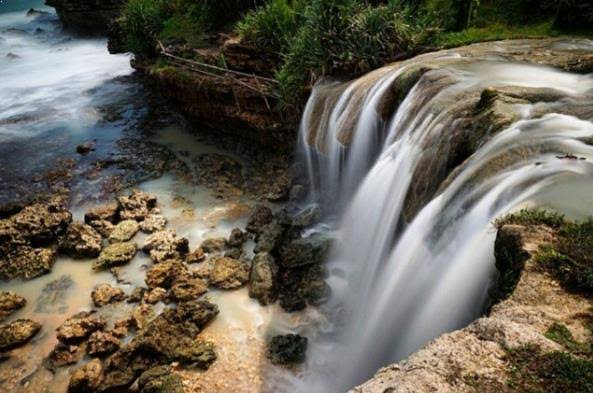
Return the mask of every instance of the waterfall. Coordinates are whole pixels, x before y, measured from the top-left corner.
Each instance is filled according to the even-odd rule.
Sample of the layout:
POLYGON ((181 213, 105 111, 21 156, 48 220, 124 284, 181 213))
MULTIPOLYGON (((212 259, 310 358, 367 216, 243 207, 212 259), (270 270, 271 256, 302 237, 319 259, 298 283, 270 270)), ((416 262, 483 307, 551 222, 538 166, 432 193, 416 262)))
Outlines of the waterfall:
POLYGON ((298 144, 309 174, 314 197, 339 217, 338 240, 328 263, 332 297, 325 309, 334 325, 311 343, 304 377, 294 383, 289 391, 329 393, 344 392, 371 377, 381 367, 402 359, 439 335, 462 327, 481 315, 495 274, 493 248, 496 233, 491 224, 496 217, 524 206, 540 206, 561 209, 573 215, 590 214, 593 149, 585 141, 593 135, 592 113, 580 114, 577 102, 592 102, 593 78, 564 72, 552 68, 504 61, 497 55, 475 59, 451 51, 383 68, 350 83, 327 81, 316 85, 303 116, 298 144), (580 198, 549 198, 561 183, 564 192, 579 194, 580 198), (562 159, 562 155, 570 152, 582 159, 562 159), (396 98, 404 85, 408 85, 401 99, 396 98))

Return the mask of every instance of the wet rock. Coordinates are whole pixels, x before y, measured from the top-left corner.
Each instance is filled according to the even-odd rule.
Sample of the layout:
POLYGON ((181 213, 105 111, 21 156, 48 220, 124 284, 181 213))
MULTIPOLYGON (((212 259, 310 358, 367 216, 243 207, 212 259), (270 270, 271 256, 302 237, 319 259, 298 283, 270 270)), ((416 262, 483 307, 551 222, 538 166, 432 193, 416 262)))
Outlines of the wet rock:
POLYGON ((264 225, 271 223, 274 217, 272 211, 267 207, 263 205, 256 205, 251 211, 246 227, 246 231, 254 233, 259 233, 264 225))
MULTIPOLYGON (((55 241, 59 235, 63 234, 72 221, 72 214, 57 199, 44 203, 39 203, 28 206, 10 218, 6 224, 17 232, 19 238, 23 238, 28 240, 32 246, 45 245, 55 241)), ((4 225, 0 225, 0 237, 3 233, 4 225)))
POLYGON ((234 228, 231 232, 229 238, 227 242, 230 247, 237 248, 241 247, 246 240, 246 236, 241 229, 237 228, 234 228))
POLYGON ((142 192, 142 191, 135 190, 128 196, 122 196, 117 199, 119 207, 121 220, 131 220, 142 221, 146 219, 152 209, 156 206, 157 200, 156 196, 142 192))
POLYGON ((188 240, 185 238, 178 237, 173 229, 166 229, 166 230, 155 232, 147 238, 142 248, 143 251, 149 254, 154 263, 160 263, 169 259, 174 259, 183 260, 185 256, 189 251, 188 240))
POLYGON ((144 296, 144 301, 149 304, 155 304, 161 301, 164 301, 167 297, 167 290, 163 288, 159 287, 156 287, 146 292, 144 296))
POLYGON ((105 369, 103 381, 99 390, 105 390, 128 387, 143 372, 157 366, 177 361, 183 364, 191 364, 206 370, 216 357, 212 343, 194 338, 218 313, 217 306, 206 301, 180 303, 177 307, 168 309, 157 317, 131 341, 120 349, 105 362, 105 369))
POLYGON ((102 247, 102 239, 100 234, 92 227, 86 224, 80 223, 74 223, 69 226, 66 232, 59 242, 59 250, 64 253, 74 258, 95 258, 100 254, 102 247))
POLYGON ((23 345, 25 343, 29 340, 41 329, 41 325, 34 321, 27 319, 19 319, 8 324, 0 325, 0 351, 6 350, 23 345))
POLYGON ((104 248, 98 258, 93 264, 93 270, 99 270, 106 269, 128 263, 133 259, 137 251, 137 246, 133 243, 115 243, 104 248))
POLYGON ((90 335, 87 345, 87 352, 89 356, 94 357, 103 357, 111 354, 117 351, 120 347, 120 341, 112 333, 100 331, 96 331, 90 335))
POLYGON ((271 252, 277 248, 281 243, 283 239, 285 232, 285 227, 276 221, 272 221, 272 222, 261 227, 259 232, 256 237, 256 245, 254 249, 254 253, 271 252))
POLYGON ((199 182, 214 190, 221 195, 234 194, 239 194, 242 192, 239 189, 243 184, 244 179, 242 173, 243 169, 241 163, 232 157, 216 153, 210 153, 201 155, 193 160, 195 165, 196 173, 199 182))
POLYGON ((159 366, 150 369, 142 373, 138 379, 138 386, 141 390, 141 393, 181 393, 185 392, 181 378, 178 374, 173 374, 169 366, 159 366))
POLYGON ((272 256, 267 253, 259 253, 254 256, 252 260, 251 269, 249 277, 249 284, 248 288, 249 296, 258 300, 260 304, 267 305, 276 301, 278 294, 276 286, 276 277, 278 273, 278 268, 272 256))
POLYGON ((103 367, 102 362, 98 359, 94 359, 89 362, 75 371, 72 375, 68 387, 68 393, 89 393, 97 390, 100 385, 102 379, 103 367))
POLYGON ((43 361, 43 366, 47 369, 53 372, 57 371, 59 368, 75 364, 81 360, 84 356, 84 345, 81 346, 77 345, 69 345, 61 343, 58 343, 43 361))
POLYGON ((93 332, 104 329, 106 325, 105 319, 98 317, 94 317, 90 312, 81 312, 66 320, 61 326, 57 328, 57 336, 58 340, 65 344, 76 344, 87 339, 93 332))
POLYGON ((226 252, 224 253, 224 257, 226 257, 234 259, 241 260, 245 254, 242 248, 231 248, 226 252))
POLYGON ((207 292, 208 284, 203 280, 193 278, 191 279, 185 279, 177 280, 172 287, 170 296, 172 301, 180 302, 194 300, 203 294, 207 292))
POLYGON ((138 287, 136 287, 129 296, 127 300, 128 303, 137 303, 141 301, 146 291, 146 288, 138 287))
POLYGON ((163 216, 159 214, 149 214, 145 219, 145 220, 140 223, 140 229, 145 233, 151 234, 155 232, 164 230, 167 223, 167 219, 163 216))
POLYGON ((156 314, 153 307, 148 304, 141 304, 133 310, 131 317, 131 322, 133 323, 129 326, 138 329, 142 329, 155 318, 156 314))
POLYGON ((288 200, 291 187, 292 180, 289 176, 285 174, 284 176, 281 176, 274 181, 269 190, 266 196, 266 199, 272 202, 279 202, 288 200))
POLYGON ((109 221, 105 220, 94 220, 96 221, 91 221, 87 224, 94 228, 102 237, 107 238, 111 235, 111 233, 115 227, 115 225, 109 221))
POLYGON ((303 200, 306 196, 307 192, 305 186, 304 186, 300 184, 296 184, 291 187, 291 188, 289 192, 289 200, 297 202, 303 200))
POLYGON ((200 246, 201 249, 206 253, 211 253, 224 251, 228 246, 227 240, 224 238, 210 238, 212 239, 207 239, 202 242, 200 246))
POLYGON ((18 277, 28 280, 41 276, 50 272, 57 258, 57 250, 54 248, 33 248, 27 245, 18 247, 14 252, 7 255, 5 259, 0 259, 0 278, 7 280, 18 277))
POLYGON ((0 291, 0 321, 4 319, 16 311, 24 307, 27 303, 26 299, 19 295, 11 291, 0 291))
POLYGON ((95 306, 100 307, 112 303, 124 300, 126 297, 124 291, 119 288, 114 288, 109 284, 105 283, 101 284, 94 289, 91 294, 91 297, 95 306))
POLYGON ((147 271, 145 281, 149 288, 157 288, 155 287, 170 288, 178 280, 191 278, 191 274, 185 264, 178 260, 168 260, 152 267, 147 271))
POLYGON ((125 242, 133 238, 140 229, 138 222, 134 220, 123 220, 116 225, 111 232, 109 239, 109 243, 118 243, 125 242))
POLYGON ((268 353, 268 357, 273 364, 280 365, 286 365, 303 363, 305 359, 306 351, 308 343, 308 339, 299 335, 291 334, 286 335, 280 335, 273 337, 269 344, 268 353))
POLYGON ((281 271, 278 276, 279 303, 284 310, 288 312, 298 311, 304 309, 308 304, 315 305, 319 305, 326 301, 330 294, 330 288, 324 280, 325 272, 321 265, 311 265, 299 268, 281 271))
POLYGON ((317 223, 320 219, 322 215, 322 211, 319 205, 315 204, 304 209, 294 216, 292 220, 292 226, 299 228, 305 228, 317 223))
POLYGON ((114 225, 119 219, 118 203, 112 203, 104 205, 89 209, 86 213, 84 217, 85 223, 89 224, 94 221, 107 221, 114 225))
POLYGON ((196 250, 188 254, 186 258, 186 261, 188 264, 192 264, 201 262, 205 259, 205 255, 203 250, 199 247, 196 250))
POLYGON ((76 147, 76 152, 81 155, 86 155, 91 152, 95 150, 95 143, 93 142, 86 142, 81 144, 76 147))
POLYGON ((210 276, 210 285, 223 289, 234 289, 243 286, 249 280, 249 266, 247 263, 237 260, 225 257, 215 257, 213 260, 213 267, 210 276))
POLYGON ((321 234, 315 234, 307 238, 302 238, 294 240, 289 243, 282 246, 280 250, 280 262, 284 268, 292 268, 323 263, 328 253, 331 246, 331 239, 321 234))

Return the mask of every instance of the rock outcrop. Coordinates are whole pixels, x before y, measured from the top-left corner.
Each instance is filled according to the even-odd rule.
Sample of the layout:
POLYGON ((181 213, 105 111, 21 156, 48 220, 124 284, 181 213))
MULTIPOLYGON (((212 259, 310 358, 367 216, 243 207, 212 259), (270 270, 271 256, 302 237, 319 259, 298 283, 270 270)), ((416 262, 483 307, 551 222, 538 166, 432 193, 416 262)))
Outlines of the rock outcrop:
POLYGON ((94 0, 90 1, 80 0, 46 0, 46 4, 55 8, 65 28, 70 29, 78 33, 94 35, 104 35, 108 32, 108 28, 119 15, 125 0, 94 0))

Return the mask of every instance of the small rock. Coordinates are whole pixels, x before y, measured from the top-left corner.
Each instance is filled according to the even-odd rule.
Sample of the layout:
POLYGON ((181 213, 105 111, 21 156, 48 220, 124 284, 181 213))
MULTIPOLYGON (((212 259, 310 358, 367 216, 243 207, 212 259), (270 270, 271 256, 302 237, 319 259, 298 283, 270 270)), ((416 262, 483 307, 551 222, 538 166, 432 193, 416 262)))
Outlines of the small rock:
POLYGON ((41 329, 41 325, 38 323, 29 319, 19 319, 8 324, 0 325, 0 351, 6 350, 23 345, 25 343, 29 340, 41 329))
POLYGON ((285 233, 285 228, 281 224, 276 221, 273 221, 270 223, 262 226, 259 232, 256 237, 256 245, 254 249, 254 253, 271 252, 277 249, 281 243, 285 233))
POLYGON ((106 325, 105 319, 98 317, 94 317, 88 312, 81 312, 66 320, 61 326, 57 328, 57 337, 60 342, 67 344, 76 344, 87 339, 95 331, 104 329, 106 325))
POLYGON ((88 225, 94 228, 102 237, 107 238, 111 235, 111 233, 115 227, 115 225, 109 221, 105 220, 96 220, 88 223, 88 225))
POLYGON ((98 258, 93 264, 93 270, 99 270, 106 269, 128 263, 133 259, 137 251, 137 246, 133 243, 115 243, 104 248, 98 258))
POLYGON ((202 280, 198 279, 183 279, 175 282, 171 289, 171 300, 178 302, 195 300, 203 294, 207 292, 207 283, 202 280))
POLYGON ((260 304, 267 305, 276 301, 278 294, 276 286, 276 277, 278 273, 278 268, 272 256, 267 253, 259 253, 253 257, 249 279, 249 287, 248 285, 249 296, 258 300, 260 304))
POLYGON ((268 357, 274 365, 286 365, 304 363, 308 341, 307 338, 299 335, 291 334, 286 335, 280 335, 273 337, 269 345, 268 352, 268 357))
POLYGON ((305 186, 304 186, 300 184, 296 184, 291 187, 289 194, 289 200, 292 201, 297 202, 303 200, 306 196, 307 192, 305 186))
POLYGON ((113 288, 109 283, 104 283, 99 285, 92 291, 91 296, 93 302, 97 307, 101 307, 108 304, 124 300, 126 297, 124 291, 119 288, 113 288))
POLYGON ((25 306, 27 302, 25 298, 11 291, 0 291, 0 321, 4 319, 11 314, 25 306))
POLYGON ((280 250, 280 262, 284 268, 292 268, 315 264, 319 264, 323 263, 331 247, 331 239, 320 234, 315 234, 307 238, 298 239, 284 245, 280 250))
POLYGON ((213 261, 213 267, 210 276, 210 284, 221 289, 231 289, 240 287, 249 281, 249 265, 241 261, 225 257, 215 257, 213 261))
POLYGON ((120 341, 113 334, 108 332, 97 331, 92 333, 89 339, 87 346, 87 352, 89 356, 96 357, 102 357, 106 356, 115 352, 119 349, 120 345, 120 341))
POLYGON ((165 230, 156 232, 148 236, 142 248, 143 251, 149 254, 154 263, 160 263, 169 259, 174 259, 183 260, 189 251, 188 240, 184 238, 177 237, 175 231, 171 229, 167 229, 165 230))
POLYGON ((84 346, 72 345, 67 345, 62 343, 58 343, 43 361, 43 366, 47 369, 53 372, 57 371, 59 368, 75 364, 81 360, 84 356, 84 346))
POLYGON ((123 220, 116 225, 113 229, 109 237, 109 243, 118 243, 125 242, 133 238, 140 229, 138 222, 134 220, 123 220))
POLYGON ((268 207, 261 205, 256 205, 251 211, 246 227, 246 231, 258 234, 264 225, 269 224, 273 219, 273 215, 272 211, 268 207))
POLYGON ((111 203, 109 204, 89 209, 86 213, 84 217, 85 223, 89 224, 94 221, 107 221, 114 225, 119 219, 119 214, 118 207, 117 203, 111 203))
POLYGON ((292 224, 295 227, 301 228, 305 228, 310 226, 316 223, 321 219, 322 213, 321 209, 319 205, 315 204, 304 209, 295 216, 293 217, 292 224))
POLYGON ((238 228, 234 228, 231 232, 231 233, 228 240, 228 244, 230 247, 237 248, 241 247, 246 240, 246 237, 244 233, 238 228))
POLYGON ((210 238, 212 239, 207 239, 202 242, 200 246, 201 249, 206 253, 211 253, 224 251, 228 246, 227 241, 225 238, 210 238))
POLYGON ((92 227, 86 224, 80 223, 72 223, 69 227, 64 235, 59 242, 59 250, 64 253, 74 258, 95 258, 100 254, 102 247, 102 239, 100 234, 92 227))
POLYGON ((141 304, 132 311, 131 320, 134 323, 131 325, 137 329, 143 329, 148 323, 154 319, 156 315, 154 310, 152 306, 148 304, 141 304))
POLYGON ((95 391, 99 388, 101 382, 103 370, 102 362, 98 359, 94 359, 89 362, 75 371, 72 375, 68 387, 68 393, 87 393, 95 391))
POLYGON ((157 288, 155 287, 170 288, 178 280, 191 278, 191 274, 185 264, 178 260, 168 260, 152 267, 147 271, 145 281, 149 288, 157 288))
POLYGON ((239 260, 242 259, 245 253, 244 253, 242 248, 232 248, 225 252, 224 257, 226 257, 239 260))
POLYGON ((81 155, 85 155, 95 150, 95 143, 93 142, 86 142, 82 144, 81 144, 76 147, 76 152, 81 155))
POLYGON ((145 220, 140 223, 140 229, 144 232, 150 234, 155 232, 164 230, 167 223, 167 219, 163 216, 159 214, 149 214, 145 219, 145 220))
POLYGON ((121 220, 129 220, 144 221, 147 217, 152 209, 156 206, 157 198, 153 195, 148 194, 141 191, 134 190, 131 195, 119 197, 118 202, 121 220))
POLYGON ((205 255, 203 250, 199 247, 196 250, 188 254, 187 253, 186 262, 189 264, 197 263, 201 262, 205 259, 205 255))
POLYGON ((181 377, 177 374, 173 374, 169 366, 159 366, 148 370, 141 374, 138 380, 138 386, 141 390, 141 393, 185 393, 181 377))
POLYGON ((146 288, 138 287, 136 287, 129 296, 127 300, 128 303, 137 303, 141 301, 146 291, 146 288))
POLYGON ((144 301, 149 304, 155 304, 166 299, 167 295, 167 293, 166 289, 160 287, 156 287, 146 292, 144 296, 144 301))

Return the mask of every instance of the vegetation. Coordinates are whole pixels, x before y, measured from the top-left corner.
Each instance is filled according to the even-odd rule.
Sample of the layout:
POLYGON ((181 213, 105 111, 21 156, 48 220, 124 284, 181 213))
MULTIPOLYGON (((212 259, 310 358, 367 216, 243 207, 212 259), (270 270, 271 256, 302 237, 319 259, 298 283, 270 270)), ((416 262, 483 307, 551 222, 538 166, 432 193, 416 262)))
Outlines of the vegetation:
POLYGON ((517 212, 509 214, 499 218, 494 221, 494 226, 498 229, 505 225, 523 225, 527 226, 538 225, 546 225, 553 229, 559 229, 566 224, 565 216, 553 211, 549 211, 544 209, 537 209, 533 210, 529 209, 523 209, 517 212))
POLYGON ((544 333, 545 337, 561 345, 568 350, 572 352, 580 352, 584 351, 588 349, 586 345, 575 340, 572 334, 564 324, 555 323, 544 333))

